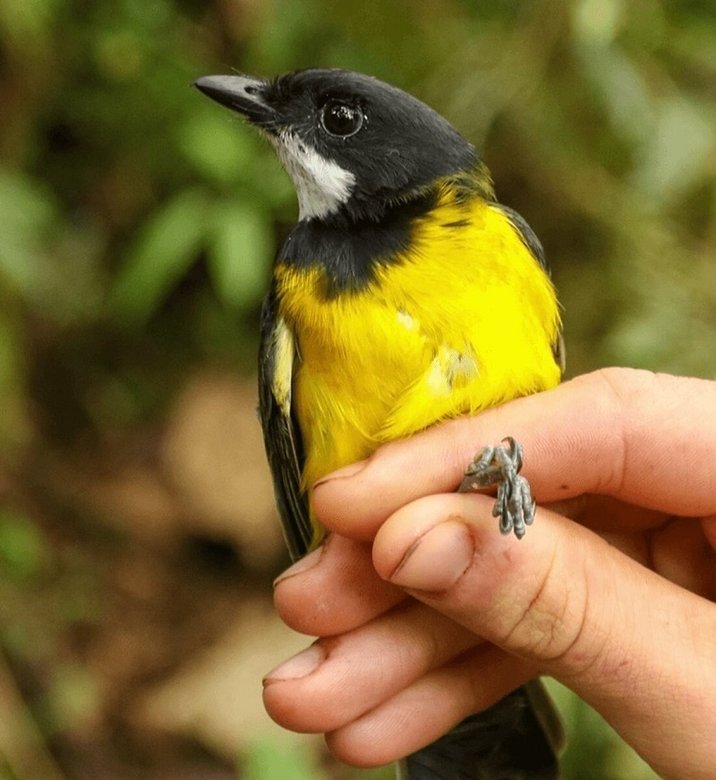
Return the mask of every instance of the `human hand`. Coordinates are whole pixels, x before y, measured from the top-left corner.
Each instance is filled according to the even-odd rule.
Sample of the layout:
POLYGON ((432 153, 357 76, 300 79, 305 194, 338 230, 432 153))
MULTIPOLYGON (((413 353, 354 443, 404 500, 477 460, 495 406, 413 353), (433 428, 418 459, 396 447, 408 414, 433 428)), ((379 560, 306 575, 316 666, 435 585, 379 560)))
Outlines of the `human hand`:
POLYGON ((486 707, 535 674, 548 673, 569 686, 600 711, 663 777, 711 778, 716 774, 716 606, 716 391, 716 383, 621 369, 609 369, 574 379, 549 392, 521 399, 474 417, 452 421, 403 442, 386 445, 367 461, 342 470, 315 488, 314 505, 319 519, 335 532, 325 546, 287 571, 276 586, 276 602, 283 619, 296 629, 322 638, 307 651, 268 675, 265 690, 266 709, 280 723, 295 730, 325 732, 331 749, 343 760, 365 766, 386 763, 434 740, 468 714, 486 707), (454 493, 467 463, 482 444, 496 442, 509 433, 525 446, 525 471, 540 505, 537 522, 522 542, 498 534, 490 497, 454 493))

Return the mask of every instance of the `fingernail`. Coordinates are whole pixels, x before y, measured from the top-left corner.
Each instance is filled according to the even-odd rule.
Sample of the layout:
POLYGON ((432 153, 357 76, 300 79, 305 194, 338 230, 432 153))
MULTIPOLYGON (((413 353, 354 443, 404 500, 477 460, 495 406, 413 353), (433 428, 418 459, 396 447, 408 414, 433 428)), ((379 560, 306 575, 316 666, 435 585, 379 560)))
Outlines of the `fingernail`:
POLYGON ((299 560, 291 566, 276 578, 273 583, 274 588, 283 581, 299 574, 303 573, 316 566, 319 562, 323 554, 325 547, 325 542, 316 549, 299 560))
POLYGON ((324 660, 326 656, 322 647, 318 644, 314 644, 291 658, 272 670, 264 677, 263 682, 264 686, 273 682, 299 679, 307 676, 317 669, 324 660))
POLYGON ((399 587, 430 592, 444 592, 454 585, 471 565, 475 551, 473 539, 466 524, 458 519, 445 521, 434 527, 416 541, 406 553, 390 580, 399 587))
POLYGON ((364 469, 368 462, 368 458, 348 465, 330 473, 313 484, 314 489, 327 482, 335 480, 354 476, 364 469))

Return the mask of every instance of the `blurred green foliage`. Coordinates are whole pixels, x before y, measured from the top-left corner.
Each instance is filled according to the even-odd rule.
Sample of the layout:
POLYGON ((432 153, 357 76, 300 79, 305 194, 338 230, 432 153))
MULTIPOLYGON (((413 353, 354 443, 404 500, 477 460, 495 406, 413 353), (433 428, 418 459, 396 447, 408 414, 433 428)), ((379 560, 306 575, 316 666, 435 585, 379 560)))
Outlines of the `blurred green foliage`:
MULTIPOLYGON (((307 750, 298 749, 294 746, 289 749, 271 742, 261 741, 249 746, 239 768, 240 776, 258 780, 321 780, 328 775, 317 764, 315 757, 307 750)), ((382 767, 374 770, 363 770, 359 775, 362 780, 394 780, 395 774, 393 767, 382 767)), ((354 774, 347 770, 346 779, 354 774)))
MULTIPOLYGON (((68 625, 92 620, 97 607, 80 594, 92 590, 93 566, 85 560, 73 576, 74 546, 55 549, 40 498, 30 501, 42 452, 88 451, 117 432, 160 423, 181 380, 199 363, 251 372, 254 359, 257 310, 274 252, 295 216, 292 190, 269 149, 236 119, 189 87, 198 75, 236 70, 265 75, 317 64, 365 70, 410 90, 442 112, 482 149, 502 200, 520 211, 543 239, 564 306, 570 374, 613 363, 714 377, 716 361, 710 348, 716 329, 716 5, 697 0, 529 0, 509 2, 395 0, 342 4, 323 0, 121 0, 108 4, 80 0, 4 0, 0 5, 0 309, 0 484, 0 582, 5 597, 2 644, 18 657, 51 656, 68 625), (58 613, 49 617, 43 588, 53 590, 58 613), (38 608, 30 620, 22 610, 38 608)), ((55 669, 45 723, 48 737, 62 720, 93 709, 93 687, 78 667, 55 669)), ((572 740, 577 753, 595 755, 600 738, 591 736, 591 724, 572 740)), ((610 765, 598 777, 637 777, 636 770, 619 769, 610 741, 610 765)), ((280 761, 259 751, 250 761, 280 761)), ((570 776, 586 778, 579 764, 570 776)))
POLYGON ((362 68, 412 90, 442 111, 483 149, 503 199, 523 211, 545 243, 564 302, 572 372, 614 362, 712 375, 713 363, 704 347, 714 327, 711 275, 714 246, 714 12, 708 3, 602 0, 479 3, 455 0, 441 4, 407 1, 346 5, 319 0, 205 3, 127 0, 112 5, 65 0, 4 1, 0 15, 3 120, 0 138, 0 297, 0 388, 9 411, 0 426, 0 441, 9 448, 31 436, 26 402, 35 370, 64 365, 63 380, 52 392, 77 423, 50 426, 51 433, 71 437, 80 425, 99 434, 119 407, 121 423, 161 415, 168 386, 157 379, 179 376, 188 361, 210 359, 240 366, 252 349, 255 315, 272 256, 294 213, 291 189, 268 147, 234 118, 192 92, 188 85, 198 75, 235 69, 266 74, 317 64, 362 68))
POLYGON ((258 743, 251 746, 247 752, 245 760, 239 768, 247 777, 264 778, 268 780, 277 780, 281 778, 287 780, 310 780, 315 777, 318 771, 313 758, 305 752, 296 749, 284 750, 272 743, 258 743))

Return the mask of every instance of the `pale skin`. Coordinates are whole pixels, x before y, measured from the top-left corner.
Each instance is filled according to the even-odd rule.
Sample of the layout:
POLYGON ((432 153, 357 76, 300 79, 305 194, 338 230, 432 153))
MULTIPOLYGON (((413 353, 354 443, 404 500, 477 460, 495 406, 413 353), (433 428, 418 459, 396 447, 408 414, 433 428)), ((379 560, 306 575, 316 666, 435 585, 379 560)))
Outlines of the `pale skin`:
POLYGON ((264 693, 266 709, 279 724, 300 732, 324 732, 330 749, 343 761, 361 766, 386 764, 434 740, 469 713, 486 707, 535 674, 552 675, 593 705, 663 778, 716 778, 716 462, 716 382, 624 369, 606 369, 571 380, 546 393, 517 400, 477 416, 448 422, 407 440, 386 445, 368 460, 341 470, 315 487, 314 502, 318 517, 333 533, 322 547, 287 571, 276 583, 275 601, 283 620, 294 629, 320 638, 314 645, 267 675, 264 693), (525 469, 538 503, 536 522, 522 541, 499 534, 490 496, 453 493, 478 444, 498 442, 509 433, 524 445, 525 469))

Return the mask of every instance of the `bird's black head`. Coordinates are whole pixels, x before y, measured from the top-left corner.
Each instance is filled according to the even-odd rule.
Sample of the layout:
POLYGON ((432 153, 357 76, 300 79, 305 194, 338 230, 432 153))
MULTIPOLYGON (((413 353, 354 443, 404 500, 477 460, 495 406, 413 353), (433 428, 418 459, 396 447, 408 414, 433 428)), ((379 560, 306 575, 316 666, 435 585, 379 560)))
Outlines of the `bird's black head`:
POLYGON ((208 96, 242 114, 267 134, 296 187, 301 219, 322 218, 340 214, 353 219, 379 218, 394 205, 424 194, 427 188, 439 178, 471 169, 477 162, 475 150, 446 120, 422 102, 402 90, 365 75, 348 71, 312 69, 287 74, 270 81, 238 76, 209 76, 197 80, 194 85, 208 96))

